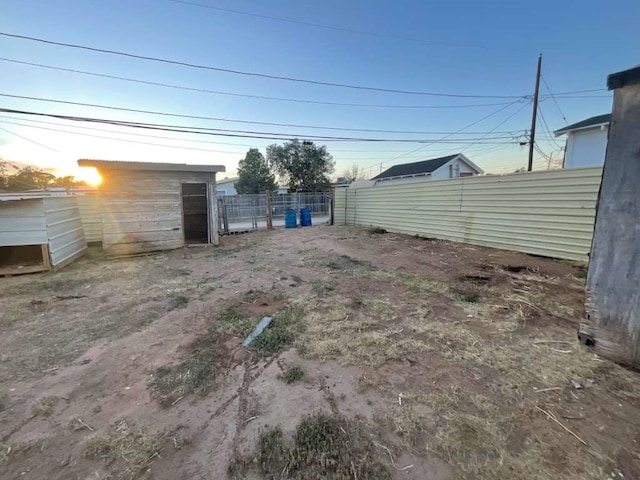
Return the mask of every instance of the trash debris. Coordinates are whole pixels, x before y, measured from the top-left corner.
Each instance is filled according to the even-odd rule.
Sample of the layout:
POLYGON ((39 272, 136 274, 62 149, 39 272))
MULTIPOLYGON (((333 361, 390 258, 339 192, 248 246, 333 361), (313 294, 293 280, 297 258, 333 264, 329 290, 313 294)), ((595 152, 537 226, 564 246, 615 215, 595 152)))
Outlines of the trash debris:
POLYGON ((578 390, 583 388, 583 386, 580 382, 576 381, 572 381, 571 384, 574 389, 578 390))
POLYGON ((272 321, 272 317, 268 316, 264 316, 256 326, 253 331, 249 334, 242 344, 243 347, 246 347, 252 343, 264 330, 272 321))

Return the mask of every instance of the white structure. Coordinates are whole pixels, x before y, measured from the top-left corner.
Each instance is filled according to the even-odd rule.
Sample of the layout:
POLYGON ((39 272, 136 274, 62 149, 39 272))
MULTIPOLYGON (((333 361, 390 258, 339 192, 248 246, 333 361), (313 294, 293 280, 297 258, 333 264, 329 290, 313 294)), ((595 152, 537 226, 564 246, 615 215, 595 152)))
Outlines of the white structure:
POLYGON ((220 196, 237 195, 237 192, 235 188, 235 183, 238 179, 238 177, 232 177, 226 178, 217 181, 216 188, 216 193, 220 196))
POLYGON ((555 136, 567 135, 565 150, 565 155, 563 165, 564 168, 577 168, 603 166, 605 158, 607 144, 609 124, 611 120, 611 114, 605 114, 586 119, 553 132, 555 136))
POLYGON ((391 185, 409 183, 413 183, 430 180, 441 180, 445 179, 481 175, 485 172, 465 156, 460 153, 442 157, 418 162, 396 165, 388 169, 371 179, 375 185, 391 185))
POLYGON ((72 196, 61 197, 26 195, 9 195, 0 195, 0 274, 12 274, 29 273, 61 268, 84 254, 88 248, 76 197, 72 196))

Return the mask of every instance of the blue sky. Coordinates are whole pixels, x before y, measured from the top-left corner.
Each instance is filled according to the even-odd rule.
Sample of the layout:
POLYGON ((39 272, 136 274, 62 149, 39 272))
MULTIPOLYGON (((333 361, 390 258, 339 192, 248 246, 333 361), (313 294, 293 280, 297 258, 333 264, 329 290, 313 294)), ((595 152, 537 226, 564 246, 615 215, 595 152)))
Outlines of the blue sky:
MULTIPOLYGON (((559 109, 547 95, 540 107, 551 131, 565 125, 560 110, 570 123, 611 110, 611 95, 604 90, 607 74, 638 64, 640 1, 618 0, 615 6, 599 1, 478 2, 474 1, 429 2, 409 0, 326 0, 319 2, 284 0, 192 0, 197 3, 240 11, 381 34, 375 36, 277 21, 163 0, 106 0, 102 2, 67 0, 3 0, 0 31, 206 65, 299 78, 395 89, 460 95, 519 96, 532 94, 537 53, 544 54, 543 74, 553 93, 601 89, 582 98, 558 98, 559 109), (391 37, 411 37, 419 42, 391 37)), ((495 128, 493 135, 506 137, 495 142, 514 142, 529 127, 531 107, 521 103, 463 108, 414 109, 355 107, 285 102, 183 91, 1 62, 0 93, 239 120, 350 128, 439 132, 443 134, 403 134, 324 130, 183 119, 0 97, 2 108, 147 122, 196 125, 201 127, 289 133, 302 138, 306 135, 419 139, 438 139, 493 113, 489 118, 467 129, 470 134, 457 137, 476 139, 495 128)), ((264 147, 275 141, 139 132, 164 138, 136 137, 111 127, 91 126, 106 131, 84 130, 50 119, 38 119, 60 125, 36 123, 14 115, 0 114, 0 158, 71 171, 77 157, 225 164, 232 175, 248 146, 264 147), (69 131, 189 148, 166 148, 70 134, 69 131)), ((297 83, 186 68, 0 37, 1 56, 9 59, 224 92, 333 102, 417 106, 447 106, 508 103, 515 99, 438 97, 384 93, 297 83)), ((337 163, 337 174, 356 161, 374 175, 384 166, 462 151, 488 171, 507 172, 526 164, 527 150, 514 144, 474 144, 471 140, 458 144, 433 144, 413 153, 421 144, 399 143, 326 142, 337 163)), ((561 158, 558 146, 544 137, 545 126, 538 124, 541 152, 561 158)), ((536 167, 547 165, 543 155, 536 152, 536 167)), ((540 93, 549 94, 543 83, 540 93)))

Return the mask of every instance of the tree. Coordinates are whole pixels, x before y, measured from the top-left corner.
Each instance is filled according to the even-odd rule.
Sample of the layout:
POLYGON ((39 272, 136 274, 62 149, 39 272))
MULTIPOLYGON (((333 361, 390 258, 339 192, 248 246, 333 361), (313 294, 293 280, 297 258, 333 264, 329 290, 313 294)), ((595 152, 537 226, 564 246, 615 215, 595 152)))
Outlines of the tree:
POLYGON ((239 177, 235 184, 236 191, 241 194, 255 194, 276 191, 277 187, 274 174, 270 170, 268 163, 260 151, 255 148, 251 148, 247 153, 244 159, 239 162, 238 173, 239 177))
POLYGON ((17 191, 39 189, 43 189, 51 186, 56 177, 53 175, 33 167, 25 167, 15 174, 7 176, 5 179, 5 189, 11 191, 17 191))
POLYGON ((73 175, 67 175, 69 176, 56 177, 50 185, 54 187, 59 187, 70 188, 76 186, 87 186, 86 182, 78 180, 77 181, 73 175))
POLYGON ((288 182, 289 187, 291 192, 311 192, 328 190, 330 183, 329 174, 333 173, 335 163, 332 156, 328 152, 325 146, 318 146, 311 142, 302 142, 295 139, 282 145, 273 144, 267 147, 267 159, 276 172, 283 180, 288 182))
POLYGON ((345 170, 342 175, 346 183, 350 183, 359 180, 363 180, 367 178, 364 169, 357 164, 358 163, 353 163, 350 168, 345 170))

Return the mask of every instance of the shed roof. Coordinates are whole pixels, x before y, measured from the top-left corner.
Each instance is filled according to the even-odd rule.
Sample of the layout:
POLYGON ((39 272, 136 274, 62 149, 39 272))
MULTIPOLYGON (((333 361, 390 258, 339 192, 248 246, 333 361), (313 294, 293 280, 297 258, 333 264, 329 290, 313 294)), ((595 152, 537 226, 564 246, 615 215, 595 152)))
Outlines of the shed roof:
POLYGON ((395 165, 372 178, 372 180, 395 177, 406 176, 428 173, 432 173, 433 172, 451 160, 459 156, 461 154, 456 154, 428 160, 397 165, 395 165))
POLYGON ((226 168, 222 165, 198 165, 171 163, 138 162, 128 161, 97 160, 87 159, 81 159, 77 161, 79 166, 94 167, 98 169, 113 169, 139 171, 159 171, 182 172, 201 172, 210 173, 225 172, 226 168))
POLYGON ((611 113, 594 116, 567 126, 553 132, 555 136, 559 136, 572 131, 596 127, 609 124, 611 120, 611 113))
POLYGON ((607 78, 607 86, 609 90, 611 90, 623 87, 629 85, 640 83, 640 65, 631 68, 623 71, 610 74, 607 78))

